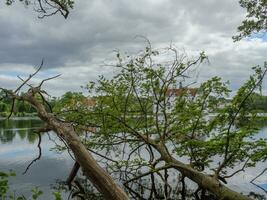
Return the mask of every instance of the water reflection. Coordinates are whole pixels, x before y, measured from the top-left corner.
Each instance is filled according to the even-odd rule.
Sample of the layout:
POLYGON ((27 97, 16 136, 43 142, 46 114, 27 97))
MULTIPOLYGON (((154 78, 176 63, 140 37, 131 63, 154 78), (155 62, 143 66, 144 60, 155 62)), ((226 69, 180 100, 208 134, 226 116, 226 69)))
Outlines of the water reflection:
POLYGON ((9 143, 11 143, 15 138, 17 134, 19 136, 21 140, 27 139, 27 141, 31 144, 33 144, 38 138, 38 134, 37 136, 34 132, 34 128, 35 129, 42 126, 43 123, 40 120, 36 119, 30 119, 26 118, 23 120, 19 119, 5 120, 0 120, 0 140, 2 144, 9 143))
POLYGON ((23 175, 23 173, 29 163, 37 156, 38 152, 37 146, 38 140, 38 136, 35 132, 36 128, 42 127, 43 123, 37 119, 22 118, 18 119, 14 119, 8 120, 0 119, 0 142, 1 146, 0 151, 0 171, 7 171, 11 169, 17 172, 17 176, 10 179, 11 187, 11 191, 16 191, 17 194, 24 194, 28 199, 32 187, 38 186, 44 193, 40 199, 43 200, 53 199, 51 195, 51 186, 58 180, 65 180, 71 168, 73 162, 67 153, 57 154, 50 150, 55 144, 49 139, 47 134, 42 134, 42 141, 41 145, 42 149, 42 155, 41 160, 37 161, 34 165, 32 165, 27 174, 23 175))

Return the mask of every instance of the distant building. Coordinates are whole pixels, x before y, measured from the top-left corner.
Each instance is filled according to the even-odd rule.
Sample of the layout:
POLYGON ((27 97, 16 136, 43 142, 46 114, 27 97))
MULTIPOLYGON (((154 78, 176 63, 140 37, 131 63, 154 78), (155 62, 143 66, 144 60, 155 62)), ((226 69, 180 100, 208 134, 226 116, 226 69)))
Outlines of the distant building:
POLYGON ((90 97, 88 97, 83 100, 83 104, 87 106, 88 108, 92 108, 92 107, 96 106, 96 100, 90 97))
POLYGON ((166 92, 166 97, 168 98, 167 107, 168 111, 170 111, 174 105, 175 101, 176 98, 184 96, 185 98, 189 100, 193 100, 197 94, 198 89, 196 88, 180 88, 176 89, 177 88, 173 89, 168 89, 166 92))
MULTIPOLYGON (((96 100, 90 97, 88 97, 82 100, 83 105, 85 105, 88 110, 89 108, 89 110, 94 108, 95 107, 97 103, 96 100)), ((91 126, 85 126, 84 128, 83 126, 83 130, 90 133, 95 133, 100 129, 94 126, 90 127, 91 126)))
POLYGON ((194 98, 196 96, 197 92, 198 89, 196 88, 180 88, 178 89, 168 89, 166 93, 166 96, 171 97, 171 96, 176 97, 184 95, 188 95, 189 97, 194 98))

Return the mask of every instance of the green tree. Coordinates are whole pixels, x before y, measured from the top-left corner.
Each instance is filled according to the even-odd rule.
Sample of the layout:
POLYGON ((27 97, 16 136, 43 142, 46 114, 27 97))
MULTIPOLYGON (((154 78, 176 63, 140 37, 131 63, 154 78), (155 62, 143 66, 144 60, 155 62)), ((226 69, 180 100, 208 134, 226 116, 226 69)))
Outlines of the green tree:
POLYGON ((245 37, 251 36, 253 34, 260 33, 265 34, 267 29, 267 1, 265 0, 240 0, 239 2, 241 6, 247 10, 247 14, 245 19, 242 23, 238 28, 238 30, 239 34, 233 37, 234 41, 236 41, 240 40, 245 37))
POLYGON ((238 193, 223 185, 231 177, 249 167, 254 166, 258 161, 266 159, 261 155, 266 149, 266 140, 253 138, 257 131, 255 120, 256 113, 247 108, 249 98, 253 91, 259 88, 267 68, 266 62, 263 68, 255 67, 255 72, 241 88, 230 102, 225 103, 225 99, 229 93, 228 84, 222 81, 219 77, 215 77, 201 84, 196 90, 185 86, 177 90, 181 82, 188 83, 186 80, 187 74, 207 58, 203 52, 194 61, 183 57, 182 61, 178 59, 176 50, 170 49, 169 51, 174 53, 174 61, 159 63, 161 53, 148 47, 145 51, 136 57, 117 55, 118 61, 116 67, 119 73, 110 80, 102 76, 97 82, 92 82, 87 85, 90 95, 89 99, 96 101, 95 106, 85 106, 84 101, 62 101, 62 107, 67 108, 61 115, 65 120, 74 123, 76 127, 92 133, 84 141, 89 151, 97 153, 107 164, 108 171, 124 173, 121 178, 125 186, 134 198, 146 198, 146 194, 150 198, 158 198, 164 196, 169 199, 173 190, 168 178, 172 170, 178 171, 183 182, 187 177, 200 187, 196 190, 196 194, 207 191, 217 196, 218 199, 249 199, 247 197, 238 193), (135 188, 131 188, 132 183, 141 180, 146 177, 150 184, 142 188, 148 192, 135 193, 135 188), (156 176, 162 177, 164 189, 161 195, 155 180, 156 176), (170 95, 170 89, 176 93, 170 95), (242 166, 238 170, 236 166, 242 166))

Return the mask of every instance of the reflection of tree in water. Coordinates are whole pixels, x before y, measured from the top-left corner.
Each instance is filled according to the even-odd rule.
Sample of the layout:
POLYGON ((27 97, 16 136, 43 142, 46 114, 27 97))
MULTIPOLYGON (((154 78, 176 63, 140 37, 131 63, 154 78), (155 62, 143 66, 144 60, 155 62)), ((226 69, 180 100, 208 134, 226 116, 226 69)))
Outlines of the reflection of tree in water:
MULTIPOLYGON (((127 192, 131 197, 131 199, 146 200, 205 200, 220 200, 211 194, 198 188, 194 189, 190 188, 183 184, 183 181, 177 182, 175 186, 172 186, 173 189, 170 195, 166 197, 164 189, 164 183, 159 183, 156 187, 153 192, 157 192, 157 196, 150 196, 151 192, 152 192, 151 187, 151 179, 143 179, 131 185, 131 188, 126 188, 127 192), (131 194, 136 193, 133 195, 131 194)), ((74 182, 75 186, 71 190, 69 197, 69 199, 93 200, 105 200, 102 196, 93 186, 88 179, 83 178, 79 177, 74 182)), ((57 183, 51 187, 54 189, 59 190, 66 193, 70 191, 63 181, 57 181, 57 183)), ((266 200, 265 196, 254 192, 250 192, 249 197, 255 200, 266 200)))
POLYGON ((264 195, 258 194, 254 192, 250 192, 249 197, 253 198, 251 199, 260 200, 266 200, 266 197, 264 195))
MULTIPOLYGON (((220 199, 206 190, 198 186, 197 184, 186 178, 182 177, 180 173, 175 170, 168 168, 163 168, 158 171, 154 170, 145 164, 137 164, 132 163, 117 164, 121 162, 114 161, 110 158, 113 158, 111 153, 102 151, 104 159, 99 158, 98 162, 105 166, 107 171, 119 182, 124 186, 125 190, 132 199, 151 200, 155 199, 180 200, 216 200, 220 199)), ((84 187, 75 187, 74 191, 78 194, 78 193, 83 194, 84 198, 82 199, 97 199, 95 198, 90 198, 94 195, 100 195, 93 187, 88 180, 84 180, 78 177, 74 185, 76 185, 77 180, 84 187)), ((247 195, 253 199, 258 200, 262 200, 266 199, 264 195, 256 194, 255 192, 251 192, 247 191, 247 195)), ((145 152, 141 151, 138 153, 139 157, 141 153, 144 158, 144 153, 145 152)), ((97 155, 101 155, 99 151, 97 155)), ((102 199, 98 196, 95 196, 100 199, 102 199)))
POLYGON ((3 129, 12 129, 27 128, 40 127, 43 123, 43 122, 37 119, 25 119, 21 118, 23 119, 13 120, 15 119, 4 120, 0 120, 0 128, 3 129))
POLYGON ((8 130, 6 131, 1 131, 0 134, 0 139, 3 145, 3 143, 8 143, 12 142, 16 135, 16 134, 17 133, 12 130, 8 130))
POLYGON ((38 138, 38 134, 37 134, 33 131, 29 131, 27 135, 27 139, 30 144, 36 143, 35 142, 38 138))
POLYGON ((17 128, 16 125, 16 124, 9 120, 0 120, 0 127, 1 131, 3 129, 10 129, 17 128))
MULTIPOLYGON (((218 200, 219 198, 202 188, 201 188, 195 183, 186 178, 182 177, 180 173, 170 168, 158 167, 159 170, 155 170, 146 164, 137 162, 139 161, 131 162, 126 162, 123 159, 118 161, 114 160, 114 151, 103 151, 99 150, 94 151, 97 156, 98 163, 105 167, 108 172, 112 175, 113 179, 120 183, 127 192, 131 199, 150 200, 158 200, 162 199, 171 200, 218 200)), ((71 193, 71 197, 81 196, 77 199, 82 199, 86 200, 93 199, 104 199, 92 185, 89 180, 79 176, 72 181, 71 193)), ((258 200, 262 200, 266 199, 264 195, 257 194, 253 192, 246 191, 246 195, 248 195, 253 199, 258 200)), ((136 155, 145 157, 145 152, 140 150, 136 155)), ((68 191, 68 187, 63 184, 61 187, 65 187, 66 191, 68 191)), ((90 151, 94 152, 91 148, 90 151)), ((126 153, 130 153, 126 151, 126 153)))
MULTIPOLYGON (((148 178, 141 178, 133 182, 127 186, 125 188, 129 196, 131 196, 131 199, 150 200, 159 200, 164 199, 171 200, 175 200, 179 199, 184 200, 218 200, 215 196, 209 193, 198 188, 190 188, 180 179, 176 179, 181 181, 175 181, 172 183, 166 183, 168 184, 167 188, 165 183, 159 181, 151 180, 152 176, 148 178)), ((96 200, 102 200, 104 199, 100 193, 93 187, 89 180, 82 177, 77 177, 73 182, 73 186, 71 190, 70 197, 74 198, 78 197, 78 199, 89 200, 93 199, 96 200)), ((55 189, 59 189, 59 190, 67 192, 69 188, 65 184, 65 182, 59 181, 52 187, 55 189)), ((121 174, 117 177, 122 177, 125 176, 121 174)))
POLYGON ((30 120, 0 120, 0 140, 2 144, 12 142, 15 138, 17 134, 21 140, 27 139, 28 142, 32 144, 33 143, 35 143, 38 138, 38 135, 35 133, 34 128, 42 127, 41 126, 43 123, 39 120, 32 119, 30 120))
POLYGON ((29 133, 30 132, 26 129, 19 129, 17 132, 21 140, 25 139, 25 138, 29 133))

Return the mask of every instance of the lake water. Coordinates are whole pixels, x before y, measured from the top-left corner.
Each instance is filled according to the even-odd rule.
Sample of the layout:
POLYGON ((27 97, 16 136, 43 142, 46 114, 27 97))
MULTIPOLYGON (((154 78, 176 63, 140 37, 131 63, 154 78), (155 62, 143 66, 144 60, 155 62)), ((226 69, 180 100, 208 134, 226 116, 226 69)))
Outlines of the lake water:
MULTIPOLYGON (((42 126, 42 122, 37 119, 18 119, 14 119, 7 121, 0 120, 0 141, 1 145, 0 150, 0 171, 14 170, 18 176, 10 178, 11 184, 11 189, 16 191, 19 194, 23 193, 27 198, 30 193, 30 190, 37 185, 44 193, 41 199, 46 199, 44 200, 52 199, 50 189, 58 180, 65 181, 71 169, 73 161, 67 153, 58 154, 51 150, 55 145, 53 141, 49 139, 48 135, 44 134, 42 137, 42 141, 41 145, 42 149, 42 155, 41 159, 33 164, 25 175, 22 174, 28 165, 38 154, 38 150, 37 146, 38 142, 38 135, 34 133, 33 128, 42 126)), ((51 139, 56 139, 55 136, 51 133, 51 139)))
MULTIPOLYGON (((51 150, 55 145, 55 142, 59 142, 53 133, 49 133, 50 137, 45 133, 42 137, 42 141, 41 145, 42 149, 42 155, 41 159, 32 165, 28 172, 24 175, 22 174, 28 165, 38 154, 38 150, 37 146, 38 142, 38 135, 33 130, 34 128, 42 126, 42 122, 39 119, 15 118, 9 121, 0 119, 0 141, 1 145, 0 150, 0 171, 7 171, 11 169, 17 172, 17 176, 10 179, 11 183, 11 189, 15 191, 19 194, 23 193, 27 197, 30 193, 31 188, 38 186, 44 193, 41 199, 47 200, 52 198, 51 196, 52 188, 57 181, 62 181, 66 180, 74 162, 68 153, 57 153, 51 150)), ((229 180, 231 188, 243 192, 253 191, 260 194, 267 194, 263 191, 248 182, 266 167, 266 163, 260 163, 255 169, 247 169, 246 173, 242 173, 229 180)), ((257 180, 259 184, 267 190, 267 172, 257 180)), ((267 133, 267 125, 259 131, 258 137, 266 137, 267 133)))

